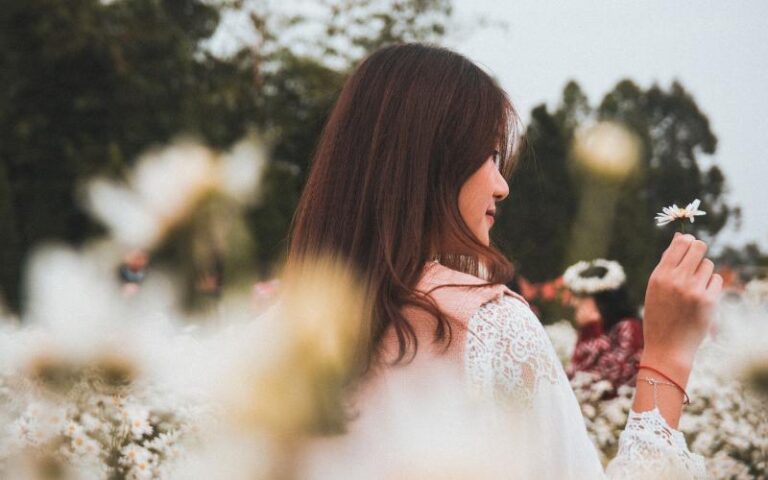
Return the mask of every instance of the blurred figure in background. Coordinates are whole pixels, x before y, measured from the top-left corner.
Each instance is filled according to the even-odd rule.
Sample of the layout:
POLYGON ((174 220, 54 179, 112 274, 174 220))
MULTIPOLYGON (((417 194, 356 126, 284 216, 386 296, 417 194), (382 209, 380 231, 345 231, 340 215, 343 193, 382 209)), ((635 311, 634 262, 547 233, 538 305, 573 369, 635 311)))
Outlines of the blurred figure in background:
POLYGON ((214 253, 208 260, 203 268, 200 269, 197 273, 195 284, 195 292, 210 298, 218 298, 221 296, 224 282, 224 262, 220 253, 214 253))
POLYGON ((578 262, 567 269, 563 276, 565 286, 569 289, 571 296, 570 304, 574 309, 574 320, 579 334, 570 365, 567 372, 570 377, 580 371, 597 374, 601 379, 610 381, 615 389, 623 385, 634 385, 643 348, 643 330, 636 308, 631 304, 625 284, 626 277, 623 269, 618 262, 601 259, 597 259, 590 262, 578 262))
POLYGON ((120 280, 123 286, 123 291, 126 296, 134 295, 138 290, 145 277, 149 259, 148 253, 140 249, 136 249, 130 251, 124 258, 123 262, 120 266, 118 272, 120 280))

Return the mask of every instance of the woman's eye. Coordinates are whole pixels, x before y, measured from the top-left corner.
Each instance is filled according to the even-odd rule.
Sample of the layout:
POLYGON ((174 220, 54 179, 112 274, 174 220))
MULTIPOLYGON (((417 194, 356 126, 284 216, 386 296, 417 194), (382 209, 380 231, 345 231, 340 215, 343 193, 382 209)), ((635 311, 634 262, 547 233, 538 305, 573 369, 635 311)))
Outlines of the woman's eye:
POLYGON ((495 163, 497 169, 499 169, 501 165, 500 164, 500 160, 501 160, 500 156, 500 152, 497 150, 496 149, 493 153, 493 157, 494 165, 495 163))

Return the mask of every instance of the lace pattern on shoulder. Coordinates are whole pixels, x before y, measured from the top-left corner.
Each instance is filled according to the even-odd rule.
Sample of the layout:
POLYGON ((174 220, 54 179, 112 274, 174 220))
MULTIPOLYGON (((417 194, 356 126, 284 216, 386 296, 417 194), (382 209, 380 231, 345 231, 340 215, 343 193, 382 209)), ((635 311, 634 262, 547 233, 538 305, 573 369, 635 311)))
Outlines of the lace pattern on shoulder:
POLYGON ((529 406, 543 381, 553 384, 565 380, 564 375, 558 375, 558 361, 548 336, 538 320, 530 309, 520 301, 505 295, 485 304, 473 314, 469 321, 465 357, 466 372, 471 386, 482 394, 491 396, 499 400, 519 402, 529 406))
POLYGON ((704 458, 689 451, 682 433, 671 428, 664 419, 658 409, 648 411, 639 413, 631 411, 625 428, 620 437, 618 453, 609 465, 607 471, 609 478, 624 479, 649 479, 663 478, 686 479, 707 479, 704 458))

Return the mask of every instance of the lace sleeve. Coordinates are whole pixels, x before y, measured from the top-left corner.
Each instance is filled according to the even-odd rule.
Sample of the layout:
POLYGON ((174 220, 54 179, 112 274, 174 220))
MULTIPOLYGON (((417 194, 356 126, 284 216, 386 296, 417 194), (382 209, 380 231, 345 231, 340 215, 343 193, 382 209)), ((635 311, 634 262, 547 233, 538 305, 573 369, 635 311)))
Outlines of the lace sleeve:
POLYGON ((618 453, 608 466, 607 473, 610 479, 655 479, 659 478, 682 479, 707 479, 704 459, 699 455, 690 452, 682 433, 670 427, 657 409, 640 413, 631 411, 625 428, 620 437, 618 453))
POLYGON ((682 433, 671 428, 657 410, 639 413, 631 411, 625 429, 620 436, 618 452, 603 475, 594 447, 587 438, 583 417, 550 340, 537 318, 525 304, 511 297, 502 297, 485 304, 473 314, 469 321, 465 357, 465 367, 471 386, 482 393, 500 400, 521 402, 531 408, 532 416, 540 416, 560 425, 552 433, 552 445, 563 452, 554 457, 571 457, 574 461, 557 460, 558 466, 574 472, 562 472, 561 478, 584 478, 583 474, 574 473, 586 463, 601 470, 588 478, 629 479, 706 479, 704 459, 689 451, 682 433))
POLYGON ((518 300, 505 296, 485 304, 470 318, 465 355, 467 375, 473 387, 482 393, 498 399, 519 401, 529 405, 543 382, 553 384, 563 379, 558 376, 559 363, 553 348, 545 331, 529 308, 518 300))

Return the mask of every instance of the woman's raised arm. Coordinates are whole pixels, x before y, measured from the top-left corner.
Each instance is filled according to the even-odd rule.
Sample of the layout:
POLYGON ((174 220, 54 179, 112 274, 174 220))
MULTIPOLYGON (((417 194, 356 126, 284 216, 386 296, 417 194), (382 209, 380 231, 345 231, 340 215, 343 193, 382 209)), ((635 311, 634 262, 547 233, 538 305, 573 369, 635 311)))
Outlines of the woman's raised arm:
POLYGON ((638 375, 634 404, 625 429, 620 439, 618 454, 608 467, 608 478, 657 478, 664 471, 664 478, 707 478, 703 458, 690 452, 681 433, 676 430, 683 406, 688 400, 685 390, 696 352, 709 327, 712 309, 719 298, 722 287, 722 278, 714 272, 714 263, 704 257, 708 245, 692 236, 676 234, 650 278, 646 294, 644 322, 645 346, 638 375))
POLYGON ((708 245, 690 235, 676 235, 650 277, 646 294, 644 321, 644 337, 645 345, 638 377, 637 390, 633 409, 639 413, 657 408, 670 426, 676 429, 685 399, 685 391, 695 354, 709 327, 713 308, 720 296, 722 287, 722 278, 713 272, 714 262, 704 257, 708 245))

